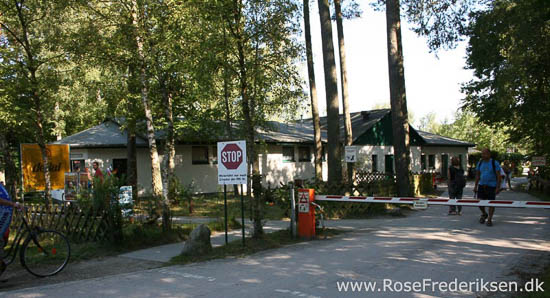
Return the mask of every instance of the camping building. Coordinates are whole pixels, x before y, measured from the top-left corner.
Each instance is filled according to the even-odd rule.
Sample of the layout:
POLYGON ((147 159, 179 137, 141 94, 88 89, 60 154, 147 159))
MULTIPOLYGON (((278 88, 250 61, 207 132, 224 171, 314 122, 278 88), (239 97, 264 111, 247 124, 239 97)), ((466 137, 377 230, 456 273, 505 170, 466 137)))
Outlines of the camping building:
MULTIPOLYGON (((265 185, 276 187, 283 183, 300 179, 306 180, 314 177, 314 159, 313 124, 311 119, 288 122, 269 122, 266 127, 257 130, 257 141, 260 145, 259 168, 265 185)), ((127 162, 127 136, 120 119, 110 119, 98 125, 60 140, 54 143, 70 145, 71 168, 78 164, 91 168, 93 162, 97 161, 103 171, 107 168, 116 169, 119 174, 125 174, 127 162)), ((363 171, 390 173, 394 171, 391 118, 390 109, 382 109, 351 113, 353 140, 353 145, 358 147, 356 168, 363 171)), ((217 158, 216 139, 196 141, 183 139, 179 136, 176 147, 176 175, 183 185, 193 185, 193 190, 198 193, 210 193, 222 191, 217 182, 217 158)), ((413 172, 439 172, 444 176, 452 155, 460 158, 463 167, 466 168, 468 148, 476 146, 470 143, 417 130, 410 126, 411 167, 413 172)), ((151 167, 147 139, 139 134, 136 141, 138 186, 140 195, 151 190, 151 167)), ((327 118, 321 117, 322 142, 326 145, 327 118)), ((327 178, 327 165, 323 160, 323 179, 327 178)), ((342 114, 340 121, 342 144, 344 136, 342 114)), ((164 133, 158 132, 157 138, 162 144, 164 133)), ((162 160, 162 151, 159 152, 162 160)))

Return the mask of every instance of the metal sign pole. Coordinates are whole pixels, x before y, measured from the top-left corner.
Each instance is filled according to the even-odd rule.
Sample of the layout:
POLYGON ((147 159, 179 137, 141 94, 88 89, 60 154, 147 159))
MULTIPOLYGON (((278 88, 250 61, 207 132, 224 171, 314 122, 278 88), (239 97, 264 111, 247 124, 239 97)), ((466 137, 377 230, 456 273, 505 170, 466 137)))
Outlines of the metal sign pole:
POLYGON ((227 209, 227 188, 225 183, 224 185, 224 205, 225 223, 225 243, 227 246, 228 242, 228 226, 227 209))
POLYGON ((241 215, 242 219, 241 223, 242 227, 242 240, 243 248, 245 245, 245 230, 244 213, 244 201, 243 188, 243 184, 241 184, 241 215))
POLYGON ((295 238, 296 236, 296 211, 295 198, 295 194, 294 183, 291 182, 289 183, 290 187, 290 192, 291 212, 291 234, 292 238, 295 238))
MULTIPOLYGON (((24 205, 25 201, 25 196, 24 179, 22 161, 22 144, 20 144, 19 149, 19 159, 20 171, 21 185, 20 190, 21 188, 21 196, 22 202, 24 205)), ((12 199, 16 200, 16 198, 14 198, 12 199)), ((17 188, 15 191, 16 191, 17 194, 17 188)), ((17 195, 16 196, 17 198, 17 195)))

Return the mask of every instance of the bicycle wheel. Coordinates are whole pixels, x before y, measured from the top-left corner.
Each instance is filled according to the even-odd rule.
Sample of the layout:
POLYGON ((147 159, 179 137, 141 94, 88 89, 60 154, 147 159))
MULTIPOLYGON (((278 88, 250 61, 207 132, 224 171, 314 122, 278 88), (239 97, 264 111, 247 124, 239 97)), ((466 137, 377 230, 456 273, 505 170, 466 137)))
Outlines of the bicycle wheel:
POLYGON ((21 248, 20 255, 21 264, 33 275, 40 277, 52 276, 62 271, 68 262, 70 257, 70 246, 68 241, 64 235, 56 231, 48 230, 42 230, 28 236, 21 248))

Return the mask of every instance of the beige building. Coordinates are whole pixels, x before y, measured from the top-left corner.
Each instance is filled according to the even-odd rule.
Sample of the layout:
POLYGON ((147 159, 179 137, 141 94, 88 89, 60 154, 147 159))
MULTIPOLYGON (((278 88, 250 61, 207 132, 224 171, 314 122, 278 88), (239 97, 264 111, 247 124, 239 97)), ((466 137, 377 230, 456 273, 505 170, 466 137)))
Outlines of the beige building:
MULTIPOLYGON (((259 158, 260 172, 263 176, 264 184, 276 187, 294 180, 306 180, 314 178, 313 131, 311 119, 287 123, 269 122, 266 128, 257 130, 257 140, 260 153, 259 158)), ((81 164, 90 169, 92 161, 98 161, 104 173, 108 168, 116 170, 118 174, 124 174, 126 170, 126 147, 127 135, 118 120, 108 120, 101 124, 56 142, 71 145, 71 167, 81 164)), ((390 110, 380 110, 366 111, 352 114, 352 123, 354 139, 354 146, 358 146, 358 162, 355 167, 365 171, 382 172, 393 172, 394 168, 390 110)), ((202 193, 220 192, 221 188, 217 183, 217 163, 216 138, 207 141, 193 142, 179 139, 176 148, 176 175, 184 185, 192 184, 195 192, 202 193)), ((430 171, 439 172, 449 166, 450 157, 457 156, 462 159, 463 168, 466 168, 468 148, 475 145, 469 143, 416 130, 410 126, 412 172, 430 171)), ((138 135, 137 142, 138 185, 140 194, 144 194, 151 189, 151 165, 146 138, 138 135)), ((321 118, 322 140, 326 145, 326 118, 321 118)), ((323 175, 325 180, 327 175, 327 164, 323 161, 323 175)), ((164 140, 158 137, 160 144, 164 140)))

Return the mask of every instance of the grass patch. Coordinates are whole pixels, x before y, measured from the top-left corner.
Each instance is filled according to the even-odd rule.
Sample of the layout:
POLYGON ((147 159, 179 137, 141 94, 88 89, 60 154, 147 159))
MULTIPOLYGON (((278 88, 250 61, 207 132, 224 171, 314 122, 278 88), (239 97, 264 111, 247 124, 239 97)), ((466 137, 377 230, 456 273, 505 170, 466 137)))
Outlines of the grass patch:
MULTIPOLYGON (((186 200, 177 205, 171 207, 172 216, 197 216, 219 218, 224 218, 224 202, 223 193, 220 194, 211 194, 197 195, 193 197, 192 202, 193 212, 189 213, 189 204, 186 200)), ((288 210, 291 207, 285 208, 275 204, 266 203, 263 209, 265 213, 265 219, 277 220, 289 217, 288 210)), ((227 194, 228 216, 230 218, 241 218, 241 202, 240 197, 229 193, 227 194)), ((251 211, 250 207, 251 205, 247 198, 244 196, 244 208, 245 218, 250 218, 251 211)))
MULTIPOLYGON (((76 261, 117 255, 128 252, 163 245, 186 241, 190 233, 199 224, 175 224, 170 231, 162 231, 162 227, 157 225, 129 224, 123 227, 123 240, 119 243, 99 242, 77 243, 71 242, 71 261, 76 261)), ((223 220, 217 220, 207 224, 211 231, 225 231, 225 224, 223 220)), ((228 230, 241 229, 241 224, 235 219, 231 217, 228 221, 228 230)))
POLYGON ((421 196, 424 197, 428 197, 433 198, 441 196, 446 190, 448 188, 446 187, 439 186, 438 188, 426 193, 422 193, 421 196))
MULTIPOLYGON (((218 220, 208 223, 207 225, 210 229, 212 231, 218 232, 225 231, 225 222, 223 218, 219 218, 218 220)), ((228 230, 239 229, 242 227, 241 223, 236 218, 232 217, 228 218, 228 230)), ((193 224, 191 225, 193 228, 199 225, 193 224)))
POLYGON ((523 192, 533 196, 543 201, 550 201, 550 194, 544 193, 544 192, 537 189, 532 189, 528 191, 527 188, 527 184, 522 184, 513 189, 516 191, 523 192))
MULTIPOLYGON (((253 254, 258 252, 282 247, 283 246, 307 241, 299 238, 292 239, 289 230, 282 230, 266 234, 261 239, 246 238, 246 244, 243 248, 241 239, 232 241, 225 246, 215 247, 210 254, 201 256, 177 256, 171 259, 171 264, 186 264, 230 257, 242 257, 253 254)), ((343 231, 334 229, 326 229, 323 235, 319 235, 328 238, 343 233, 343 231)))
POLYGON ((525 192, 543 201, 550 201, 550 195, 541 191, 537 190, 531 190, 525 192))
POLYGON ((544 292, 519 293, 518 292, 516 297, 523 298, 550 298, 550 266, 546 268, 546 269, 542 274, 534 276, 525 277, 523 278, 526 282, 530 280, 532 279, 530 278, 537 278, 539 279, 539 283, 542 282, 545 284, 543 286, 544 292))
POLYGON ((123 231, 123 240, 117 243, 113 243, 105 241, 98 242, 76 243, 70 240, 71 250, 71 261, 79 261, 117 255, 128 252, 162 245, 185 241, 194 227, 193 225, 174 225, 170 231, 163 232, 161 226, 153 225, 132 224, 124 226, 123 231))

